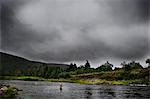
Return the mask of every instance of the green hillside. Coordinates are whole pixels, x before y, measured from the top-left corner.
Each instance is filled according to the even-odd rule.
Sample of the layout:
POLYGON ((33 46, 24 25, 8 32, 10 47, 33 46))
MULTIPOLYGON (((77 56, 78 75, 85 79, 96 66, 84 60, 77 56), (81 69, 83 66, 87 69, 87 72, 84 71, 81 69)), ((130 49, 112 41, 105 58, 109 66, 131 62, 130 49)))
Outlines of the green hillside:
POLYGON ((47 63, 39 62, 35 61, 31 61, 24 58, 8 54, 0 52, 0 70, 2 75, 5 74, 10 74, 10 73, 15 71, 18 70, 30 70, 36 67, 44 66, 53 67, 58 67, 62 69, 66 69, 70 66, 66 64, 47 63))

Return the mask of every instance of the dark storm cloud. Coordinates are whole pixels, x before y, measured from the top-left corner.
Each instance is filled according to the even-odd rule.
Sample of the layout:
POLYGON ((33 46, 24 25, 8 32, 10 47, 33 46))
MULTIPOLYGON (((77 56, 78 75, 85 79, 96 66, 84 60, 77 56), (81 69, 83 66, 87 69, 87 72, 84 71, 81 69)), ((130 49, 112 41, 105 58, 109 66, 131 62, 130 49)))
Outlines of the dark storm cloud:
POLYGON ((93 60, 101 59, 105 58, 130 59, 140 59, 147 56, 149 53, 149 35, 148 30, 149 12, 149 0, 86 0, 81 1, 79 0, 61 0, 63 1, 55 0, 57 1, 49 0, 38 0, 40 1, 32 0, 33 1, 27 0, 15 0, 7 0, 2 2, 1 9, 2 41, 2 50, 8 52, 13 52, 19 55, 25 56, 25 57, 37 60, 50 61, 60 61, 64 62, 69 61, 80 61, 88 59, 93 60))
MULTIPOLYGON (((115 16, 121 16, 120 19, 121 18, 120 22, 122 19, 124 23, 125 21, 126 23, 126 21, 131 23, 130 21, 132 21, 132 23, 142 22, 147 22, 149 19, 149 0, 114 0, 110 2, 113 6, 112 5, 113 10, 114 10, 116 11, 112 13, 117 15, 115 16)), ((116 17, 118 18, 120 17, 116 17)))
POLYGON ((41 43, 48 39, 50 40, 53 40, 53 37, 57 36, 55 35, 48 35, 48 37, 47 39, 47 35, 37 34, 33 33, 37 31, 35 31, 28 27, 23 24, 20 23, 15 17, 15 10, 19 8, 22 3, 25 3, 23 2, 13 2, 12 0, 8 1, 7 0, 3 2, 2 1, 1 10, 1 27, 2 35, 1 33, 2 39, 2 49, 8 51, 12 51, 21 53, 23 52, 27 53, 29 51, 33 52, 34 51, 32 47, 31 47, 33 43, 41 43))
MULTIPOLYGON (((143 55, 147 55, 149 51, 149 42, 147 38, 143 39, 145 38, 137 38, 133 40, 131 41, 133 42, 130 42, 132 46, 133 47, 127 48, 129 47, 125 45, 124 49, 119 50, 119 47, 118 50, 115 50, 115 53, 112 54, 116 54, 113 56, 119 57, 126 60, 130 59, 134 59, 132 60, 137 59, 143 57, 143 55)), ((114 49, 116 49, 115 47, 114 49)))
POLYGON ((55 54, 49 51, 50 52, 45 52, 37 55, 33 55, 33 56, 41 58, 44 60, 49 61, 49 59, 54 60, 52 61, 56 61, 57 58, 57 61, 79 61, 88 59, 92 60, 102 57, 104 57, 106 53, 108 54, 110 52, 109 47, 108 47, 103 43, 99 42, 101 43, 92 42, 93 44, 88 46, 82 47, 84 46, 79 46, 71 50, 63 51, 59 54, 55 54), (100 46, 102 47, 99 47, 100 46), (91 48, 92 47, 94 48, 91 48), (78 49, 80 50, 77 50, 78 49))
POLYGON ((138 5, 139 10, 138 8, 139 12, 140 11, 139 15, 143 17, 140 19, 142 19, 147 22, 148 19, 149 21, 149 13, 150 5, 150 1, 148 0, 139 0, 138 5))

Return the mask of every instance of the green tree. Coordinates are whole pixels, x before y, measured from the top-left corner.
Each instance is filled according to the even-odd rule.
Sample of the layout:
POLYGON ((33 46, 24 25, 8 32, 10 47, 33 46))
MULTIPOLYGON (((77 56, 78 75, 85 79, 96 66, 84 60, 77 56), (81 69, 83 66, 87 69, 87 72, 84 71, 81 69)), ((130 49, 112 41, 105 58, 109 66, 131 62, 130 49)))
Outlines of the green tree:
POLYGON ((102 65, 97 68, 96 69, 96 70, 101 71, 111 71, 113 66, 112 64, 111 64, 107 61, 106 63, 102 65))
POLYGON ((123 67, 122 66, 123 70, 123 77, 126 81, 129 77, 129 75, 131 71, 131 66, 128 62, 128 65, 125 61, 122 63, 121 64, 123 67))
POLYGON ((143 69, 142 65, 140 65, 139 61, 138 63, 134 61, 130 62, 129 64, 131 67, 131 69, 143 69))
POLYGON ((75 63, 73 64, 72 62, 67 70, 68 71, 73 71, 77 69, 77 65, 75 63))
POLYGON ((86 61, 85 68, 87 69, 91 67, 89 62, 88 61, 87 59, 86 61))
POLYGON ((127 64, 124 60, 121 64, 123 66, 125 66, 127 64))
POLYGON ((150 66, 150 59, 148 59, 144 62, 146 62, 146 65, 147 63, 149 68, 150 66))

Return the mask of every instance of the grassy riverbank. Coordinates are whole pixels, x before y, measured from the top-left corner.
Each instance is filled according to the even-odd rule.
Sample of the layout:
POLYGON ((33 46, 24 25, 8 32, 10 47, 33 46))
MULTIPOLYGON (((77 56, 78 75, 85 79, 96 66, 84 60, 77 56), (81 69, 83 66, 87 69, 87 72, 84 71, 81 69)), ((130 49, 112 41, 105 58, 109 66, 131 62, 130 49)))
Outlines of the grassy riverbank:
MULTIPOLYGON (((59 79, 47 79, 39 77, 25 76, 19 76, 21 77, 13 76, 1 76, 0 79, 3 80, 16 80, 31 81, 42 81, 57 82, 62 82, 75 83, 84 84, 88 84, 103 85, 122 85, 137 84, 148 84, 146 83, 145 83, 141 80, 118 80, 114 81, 116 80, 111 80, 97 79, 76 79, 72 78, 66 79, 61 78, 59 79)), ((149 82, 150 84, 150 81, 149 82)))
POLYGON ((68 74, 71 76, 61 76, 56 78, 52 77, 45 78, 41 77, 29 76, 0 76, 0 79, 5 80, 16 80, 33 81, 41 81, 58 82, 66 82, 71 83, 88 84, 94 84, 99 85, 103 84, 108 85, 122 85, 137 84, 141 84, 150 85, 150 68, 146 68, 142 69, 133 69, 126 73, 123 69, 116 70, 103 72, 104 71, 98 72, 86 73, 78 74, 77 71, 73 71, 66 73, 65 73, 61 75, 68 74))

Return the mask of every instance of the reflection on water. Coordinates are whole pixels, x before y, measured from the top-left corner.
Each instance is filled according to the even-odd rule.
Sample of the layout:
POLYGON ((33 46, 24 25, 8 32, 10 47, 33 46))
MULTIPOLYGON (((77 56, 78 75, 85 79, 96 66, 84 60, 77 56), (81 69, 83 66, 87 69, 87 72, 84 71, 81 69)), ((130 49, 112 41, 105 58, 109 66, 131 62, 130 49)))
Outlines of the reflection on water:
POLYGON ((20 94, 14 99, 149 99, 150 97, 150 93, 149 95, 150 90, 150 86, 119 86, 101 85, 86 85, 76 84, 66 83, 62 83, 62 90, 60 90, 60 83, 49 82, 37 81, 39 82, 33 81, 22 81, 12 80, 14 81, 9 80, 5 81, 1 80, 0 82, 2 83, 14 85, 20 89, 24 90, 18 93, 20 94))
POLYGON ((107 88, 102 90, 101 89, 100 94, 107 94, 107 95, 112 97, 116 97, 116 95, 114 91, 116 90, 109 88, 107 88))

